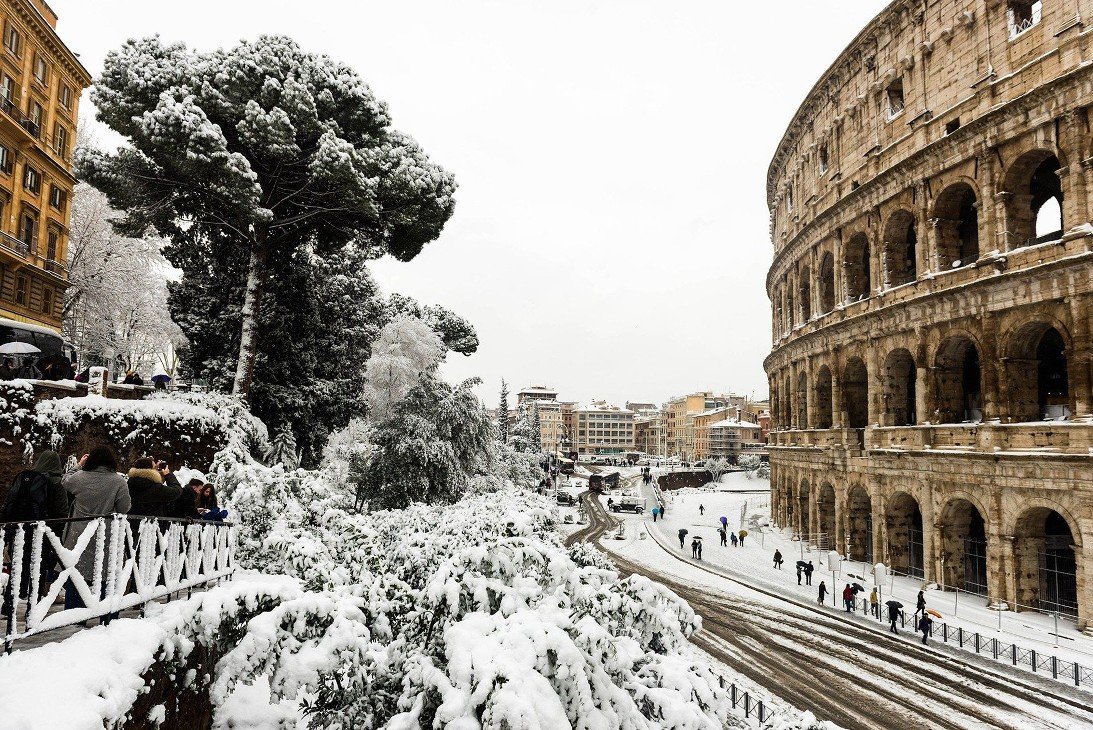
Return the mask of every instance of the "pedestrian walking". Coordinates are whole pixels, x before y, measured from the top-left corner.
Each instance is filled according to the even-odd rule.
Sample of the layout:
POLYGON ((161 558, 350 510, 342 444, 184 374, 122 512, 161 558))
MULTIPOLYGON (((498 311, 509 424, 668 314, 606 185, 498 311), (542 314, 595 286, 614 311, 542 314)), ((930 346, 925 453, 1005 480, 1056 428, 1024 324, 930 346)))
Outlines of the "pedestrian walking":
POLYGON ((720 544, 722 546, 727 546, 727 539, 726 532, 723 528, 719 530, 720 544))
POLYGON ((726 516, 721 516, 719 520, 721 524, 723 529, 727 530, 727 522, 728 520, 726 516))
POLYGON ((803 572, 802 565, 799 561, 796 567, 797 580, 800 587, 802 581, 803 572))
POLYGON ((844 605, 846 612, 853 612, 854 594, 850 584, 848 582, 844 588, 842 595, 844 605))
POLYGON ((697 559, 698 555, 698 546, 699 544, 697 538, 698 537, 694 537, 691 542, 692 558, 697 559))
POLYGON ((699 509, 700 515, 704 515, 704 505, 700 504, 699 507, 699 509))
POLYGON ((919 622, 918 627, 919 630, 923 635, 922 643, 925 645, 932 630, 933 621, 929 614, 924 611, 923 610, 922 617, 919 622))
POLYGON ((739 544, 741 548, 743 546, 745 537, 749 534, 747 531, 743 529, 739 531, 739 544))
POLYGON ((681 528, 678 532, 678 536, 680 544, 681 551, 685 545, 685 538, 688 533, 688 530, 681 528))
POLYGON ((702 559, 702 542, 701 538, 697 538, 697 559, 701 561, 702 559))
POLYGON ((888 615, 890 623, 890 632, 898 634, 896 626, 902 615, 902 604, 896 601, 888 601, 886 604, 888 608, 888 615))
POLYGON ((876 587, 873 587, 869 598, 871 612, 873 616, 879 619, 879 601, 876 587))
POLYGON ((780 570, 781 566, 784 561, 782 555, 779 550, 776 550, 773 557, 774 567, 780 570))
POLYGON ((731 541, 733 547, 737 547, 738 541, 737 537, 735 533, 730 533, 731 541))
POLYGON ((916 623, 919 619, 920 614, 925 614, 926 604, 924 595, 924 591, 920 590, 917 597, 916 604, 916 610, 914 616, 916 623))
POLYGON ((824 581, 821 581, 818 588, 818 605, 824 605, 827 589, 824 581))
POLYGON ((806 583, 806 585, 812 585, 811 580, 814 569, 813 561, 810 560, 804 568, 806 583))

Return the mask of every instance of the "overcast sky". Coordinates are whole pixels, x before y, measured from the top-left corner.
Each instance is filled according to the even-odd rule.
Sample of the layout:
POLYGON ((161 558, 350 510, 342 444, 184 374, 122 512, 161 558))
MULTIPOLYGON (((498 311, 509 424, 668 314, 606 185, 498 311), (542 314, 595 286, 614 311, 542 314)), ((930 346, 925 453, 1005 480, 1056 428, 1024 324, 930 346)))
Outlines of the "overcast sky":
POLYGON ((516 389, 532 383, 556 387, 563 398, 656 401, 697 389, 729 390, 764 398, 768 387, 761 363, 770 348, 770 309, 763 282, 771 257, 765 193, 766 168, 789 119, 817 78, 861 28, 887 3, 877 0, 787 0, 745 3, 722 0, 402 0, 381 2, 252 0, 160 2, 131 0, 48 0, 60 17, 58 32, 95 76, 101 71, 102 57, 129 37, 157 34, 205 51, 270 32, 292 35, 307 50, 326 53, 354 67, 390 107, 396 127, 416 137, 433 159, 454 173, 459 184, 456 211, 441 237, 411 262, 378 261, 372 269, 384 288, 445 306, 474 322, 482 343, 473 357, 450 355, 444 370, 451 379, 481 376, 480 396, 492 407, 502 376, 516 389))

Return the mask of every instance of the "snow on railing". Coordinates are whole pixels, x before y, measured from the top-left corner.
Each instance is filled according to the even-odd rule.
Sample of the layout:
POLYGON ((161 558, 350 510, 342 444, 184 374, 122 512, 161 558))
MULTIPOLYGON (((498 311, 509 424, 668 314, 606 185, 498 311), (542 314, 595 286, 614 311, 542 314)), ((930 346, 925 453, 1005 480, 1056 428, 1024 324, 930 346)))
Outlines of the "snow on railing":
POLYGON ((230 576, 235 570, 236 526, 230 523, 131 517, 116 514, 88 519, 73 519, 1 524, 11 572, 0 577, 0 592, 3 596, 7 624, 3 639, 6 652, 15 641, 53 629, 104 617, 230 576), (66 584, 71 583, 85 607, 50 611, 66 584), (61 569, 43 595, 39 596, 41 584, 56 563, 61 569), (80 531, 72 548, 64 547, 65 528, 80 531), (43 565, 43 554, 49 556, 47 565, 43 565))

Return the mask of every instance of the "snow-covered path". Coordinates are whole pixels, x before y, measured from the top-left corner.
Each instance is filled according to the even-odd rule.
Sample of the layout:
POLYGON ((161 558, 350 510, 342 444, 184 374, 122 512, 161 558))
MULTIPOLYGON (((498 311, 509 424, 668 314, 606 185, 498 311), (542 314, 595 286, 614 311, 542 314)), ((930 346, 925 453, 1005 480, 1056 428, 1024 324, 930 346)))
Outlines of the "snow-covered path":
MULTIPOLYGON (((774 696, 846 727, 881 728, 901 727, 980 728, 1072 728, 1093 726, 1093 713, 1086 695, 1032 676, 1015 678, 979 659, 955 655, 953 651, 890 637, 825 610, 816 609, 743 584, 707 570, 662 547, 651 537, 640 538, 646 527, 641 517, 622 517, 627 527, 626 540, 602 539, 602 545, 624 570, 644 574, 669 586, 703 616, 704 630, 695 636, 695 644, 774 696)), ((581 532, 583 538, 596 539, 612 521, 597 500, 585 498, 596 529, 581 532)))

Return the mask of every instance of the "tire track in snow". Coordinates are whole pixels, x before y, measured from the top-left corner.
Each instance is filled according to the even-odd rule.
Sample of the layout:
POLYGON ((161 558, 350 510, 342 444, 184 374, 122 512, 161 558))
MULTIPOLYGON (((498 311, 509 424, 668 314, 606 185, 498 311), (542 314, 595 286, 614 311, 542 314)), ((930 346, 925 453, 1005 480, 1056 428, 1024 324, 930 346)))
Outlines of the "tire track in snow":
MULTIPOLYGON (((775 594, 769 594, 786 602, 787 611, 701 587, 664 579, 663 575, 605 549, 624 572, 642 574, 673 589, 703 617, 704 629, 693 637, 694 643, 757 685, 790 704, 847 727, 880 728, 920 726, 962 730, 975 727, 1067 729, 1093 726, 1093 713, 1088 703, 994 674, 960 660, 899 641, 816 611, 807 620, 798 615, 804 608, 775 594)), ((580 540, 596 542, 619 522, 605 512, 596 497, 587 492, 581 495, 591 519, 589 527, 569 537, 567 544, 580 540)))

